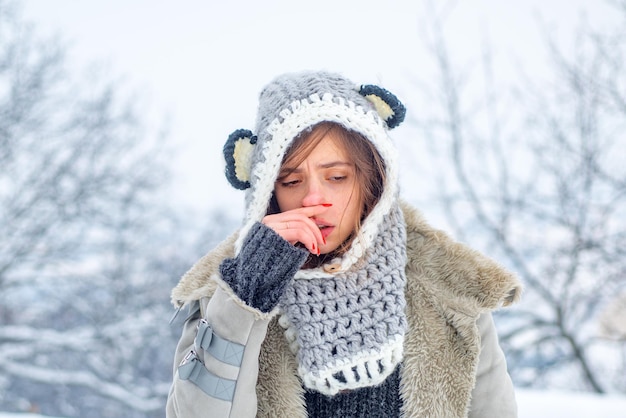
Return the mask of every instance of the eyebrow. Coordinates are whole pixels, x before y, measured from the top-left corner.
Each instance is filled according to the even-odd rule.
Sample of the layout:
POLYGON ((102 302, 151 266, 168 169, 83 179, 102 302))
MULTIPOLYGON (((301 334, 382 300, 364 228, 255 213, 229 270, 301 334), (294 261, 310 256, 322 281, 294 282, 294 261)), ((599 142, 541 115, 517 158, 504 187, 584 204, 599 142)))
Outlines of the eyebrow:
MULTIPOLYGON (((326 169, 331 168, 337 167, 348 166, 353 167, 355 164, 344 161, 333 161, 317 165, 318 168, 326 169)), ((293 168, 285 167, 280 170, 277 180, 279 180, 289 175, 294 174, 302 173, 302 169, 298 168, 293 168)))

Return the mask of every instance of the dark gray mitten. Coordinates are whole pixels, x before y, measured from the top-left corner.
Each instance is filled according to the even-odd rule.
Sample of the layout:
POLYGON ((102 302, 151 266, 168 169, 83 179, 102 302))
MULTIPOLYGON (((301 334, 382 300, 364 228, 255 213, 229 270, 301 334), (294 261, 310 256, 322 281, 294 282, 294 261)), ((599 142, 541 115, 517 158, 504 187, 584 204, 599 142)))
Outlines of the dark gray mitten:
POLYGON ((281 237, 269 227, 257 222, 250 230, 237 257, 224 260, 220 266, 220 270, 223 280, 228 283, 238 297, 249 305, 263 312, 269 312, 276 306, 286 286, 308 257, 308 251, 295 247, 281 237))

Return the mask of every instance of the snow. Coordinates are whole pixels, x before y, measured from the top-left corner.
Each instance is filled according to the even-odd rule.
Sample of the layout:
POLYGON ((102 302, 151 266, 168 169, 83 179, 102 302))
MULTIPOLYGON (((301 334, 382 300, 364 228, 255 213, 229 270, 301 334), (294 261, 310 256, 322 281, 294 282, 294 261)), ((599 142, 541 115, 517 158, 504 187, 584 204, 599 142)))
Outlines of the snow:
MULTIPOLYGON (((580 393, 530 390, 526 389, 517 389, 516 393, 519 409, 519 418, 626 418, 626 396, 608 395, 597 395, 589 393, 580 393)), ((54 418, 47 416, 32 414, 8 413, 0 412, 0 418, 54 418)))
POLYGON ((589 393, 580 393, 516 389, 516 395, 518 404, 519 418, 626 418, 626 396, 608 395, 597 395, 589 393))

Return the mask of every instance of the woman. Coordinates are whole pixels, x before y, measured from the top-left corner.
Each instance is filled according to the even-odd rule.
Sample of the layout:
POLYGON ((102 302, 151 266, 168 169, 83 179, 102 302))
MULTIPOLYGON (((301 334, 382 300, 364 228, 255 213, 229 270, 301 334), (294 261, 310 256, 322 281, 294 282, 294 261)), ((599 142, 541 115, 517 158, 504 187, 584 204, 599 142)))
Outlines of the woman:
POLYGON ((403 121, 405 109, 392 93, 370 84, 356 88, 352 82, 336 74, 321 72, 282 75, 270 83, 260 95, 256 134, 242 129, 231 134, 224 148, 227 177, 235 187, 246 190, 246 212, 241 229, 196 264, 171 293, 176 307, 188 306, 190 311, 176 354, 173 383, 167 405, 167 417, 467 417, 516 417, 516 406, 512 386, 490 313, 493 309, 517 301, 521 287, 514 277, 490 260, 427 225, 418 212, 398 199, 396 152, 386 132, 403 121))

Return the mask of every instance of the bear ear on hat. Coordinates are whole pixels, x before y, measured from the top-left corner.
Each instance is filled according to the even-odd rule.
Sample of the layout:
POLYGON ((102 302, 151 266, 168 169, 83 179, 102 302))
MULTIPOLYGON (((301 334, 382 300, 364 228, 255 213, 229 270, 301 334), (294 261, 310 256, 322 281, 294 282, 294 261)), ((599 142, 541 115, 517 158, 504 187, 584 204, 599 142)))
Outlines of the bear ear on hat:
POLYGON ((243 129, 239 129, 230 134, 223 148, 223 152, 226 164, 225 169, 225 175, 233 187, 240 190, 244 190, 250 187, 251 160, 255 146, 257 142, 257 137, 249 130, 243 129))
POLYGON ((377 112, 386 123, 389 129, 392 129, 400 125, 404 120, 406 113, 406 108, 395 95, 385 89, 375 85, 362 85, 359 90, 359 94, 360 94, 373 104, 377 112))

